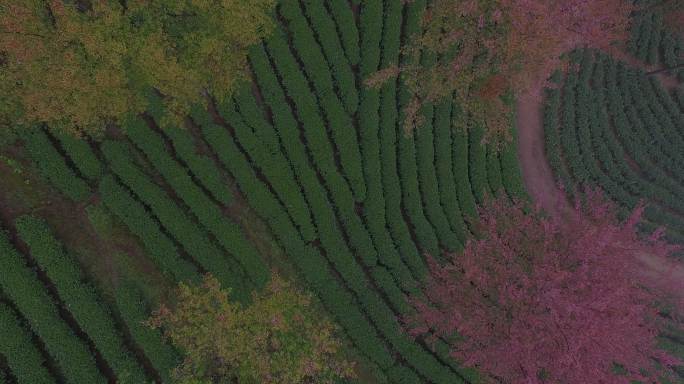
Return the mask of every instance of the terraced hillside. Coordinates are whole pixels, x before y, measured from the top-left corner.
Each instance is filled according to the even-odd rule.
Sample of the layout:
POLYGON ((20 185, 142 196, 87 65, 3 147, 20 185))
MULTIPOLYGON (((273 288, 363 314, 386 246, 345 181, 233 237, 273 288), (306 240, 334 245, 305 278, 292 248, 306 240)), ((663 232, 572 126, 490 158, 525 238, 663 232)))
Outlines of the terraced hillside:
POLYGON ((605 55, 587 51, 579 51, 575 58, 579 68, 567 75, 558 88, 547 90, 544 111, 547 156, 557 178, 565 187, 566 191, 574 191, 579 184, 598 185, 626 212, 633 209, 642 199, 648 204, 645 213, 645 226, 651 230, 664 224, 668 228, 667 235, 672 242, 680 243, 684 242, 684 208, 681 197, 684 186, 684 109, 681 86, 672 92, 664 87, 657 78, 646 76, 644 71, 605 55))
MULTIPOLYGON (((404 295, 417 292, 417 285, 426 272, 425 255, 439 256, 462 248, 478 205, 488 195, 504 193, 512 198, 525 196, 513 143, 499 151, 482 143, 482 128, 474 125, 467 131, 454 129, 462 108, 450 100, 423 108, 427 122, 409 137, 403 133, 402 111, 410 96, 400 81, 376 90, 365 88, 362 81, 372 72, 405 59, 398 47, 417 31, 427 1, 343 1, 282 0, 277 7, 278 26, 270 39, 251 50, 248 63, 252 80, 231 99, 208 110, 195 105, 185 127, 158 128, 165 111, 156 95, 150 96, 154 106, 144 116, 132 116, 120 127, 109 127, 104 140, 78 139, 38 127, 21 133, 25 153, 71 211, 91 220, 71 223, 89 233, 102 228, 102 221, 122 229, 136 243, 122 250, 134 264, 111 275, 93 272, 59 234, 66 231, 53 216, 43 220, 40 208, 25 216, 4 213, 2 225, 9 235, 0 236, 0 331, 7 335, 0 344, 0 381, 4 374, 19 383, 167 382, 170 369, 178 362, 179 354, 140 322, 149 314, 154 296, 125 274, 137 269, 168 283, 196 279, 209 271, 241 301, 248 301, 250 292, 265 285, 272 267, 289 266, 298 282, 312 291, 339 325, 356 358, 381 382, 451 384, 473 382, 476 373, 461 368, 447 356, 446 344, 438 342, 434 350, 423 340, 412 340, 400 328, 396 317, 409 310, 404 295)), ((681 122, 682 105, 645 79, 654 97, 644 108, 664 108, 666 115, 657 115, 663 130, 681 122)), ((659 185, 668 208, 648 213, 650 221, 676 216, 678 180, 671 177, 658 184, 644 181, 644 186, 659 185)), ((681 156, 674 146, 657 159, 665 178, 681 156)), ((583 180, 579 162, 568 183, 583 180)), ((627 72, 624 87, 631 92, 629 78, 637 75, 627 72)), ((670 235, 678 236, 684 224, 679 222, 670 235)))

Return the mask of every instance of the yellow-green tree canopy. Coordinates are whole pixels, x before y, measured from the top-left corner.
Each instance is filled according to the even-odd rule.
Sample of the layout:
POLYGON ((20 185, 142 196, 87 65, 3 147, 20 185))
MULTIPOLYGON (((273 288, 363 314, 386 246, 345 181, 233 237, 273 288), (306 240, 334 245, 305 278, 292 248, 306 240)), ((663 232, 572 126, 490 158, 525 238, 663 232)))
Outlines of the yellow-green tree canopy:
POLYGON ((0 4, 0 91, 3 96, 0 102, 0 125, 6 127, 21 124, 45 123, 52 127, 75 132, 97 133, 109 122, 116 121, 127 113, 138 113, 146 109, 146 95, 152 87, 165 95, 166 105, 180 117, 189 105, 202 100, 203 94, 208 93, 220 100, 227 96, 244 75, 248 47, 266 36, 273 27, 271 15, 276 0, 96 0, 3 0, 0 4))
POLYGON ((218 281, 208 275, 200 286, 180 284, 176 295, 177 303, 171 308, 162 306, 149 321, 152 326, 163 328, 165 334, 176 347, 185 352, 185 361, 174 371, 174 377, 181 383, 227 383, 237 382, 243 384, 295 384, 308 383, 329 384, 340 378, 349 378, 353 376, 353 366, 341 356, 341 342, 335 338, 336 327, 312 307, 311 297, 299 291, 275 274, 263 292, 253 294, 253 303, 245 306, 230 301, 228 291, 222 290, 218 281))

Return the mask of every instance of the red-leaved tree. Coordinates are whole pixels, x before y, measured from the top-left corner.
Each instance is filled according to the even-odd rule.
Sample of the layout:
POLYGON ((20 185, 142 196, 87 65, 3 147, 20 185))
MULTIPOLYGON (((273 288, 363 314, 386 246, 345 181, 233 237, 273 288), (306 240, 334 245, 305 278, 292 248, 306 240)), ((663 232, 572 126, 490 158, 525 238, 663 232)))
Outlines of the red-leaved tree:
POLYGON ((561 222, 545 216, 540 210, 500 199, 491 201, 482 208, 477 237, 469 241, 464 250, 442 265, 432 260, 423 296, 410 298, 417 311, 404 319, 411 336, 441 337, 449 341, 453 356, 467 365, 478 368, 493 378, 506 383, 630 383, 631 379, 652 381, 672 373, 670 368, 683 362, 656 347, 656 337, 662 329, 657 309, 666 303, 681 311, 683 302, 684 282, 681 266, 668 257, 676 248, 661 240, 661 230, 646 238, 637 234, 636 226, 644 208, 639 208, 623 223, 617 219, 612 205, 595 192, 588 192, 586 205, 577 204, 573 212, 561 222), (614 373, 618 366, 623 368, 621 374, 614 373))

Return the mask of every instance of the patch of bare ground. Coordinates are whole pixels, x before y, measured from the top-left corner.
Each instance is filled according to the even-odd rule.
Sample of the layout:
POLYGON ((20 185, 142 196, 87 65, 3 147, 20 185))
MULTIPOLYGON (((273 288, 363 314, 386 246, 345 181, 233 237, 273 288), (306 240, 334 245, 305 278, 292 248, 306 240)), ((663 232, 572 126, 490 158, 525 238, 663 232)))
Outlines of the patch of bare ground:
POLYGON ((34 176, 28 162, 22 160, 22 173, 16 172, 5 164, 0 162, 0 216, 6 225, 11 225, 20 215, 29 214, 44 218, 55 235, 78 260, 91 281, 96 283, 106 293, 113 294, 121 275, 129 275, 133 272, 145 279, 146 284, 165 285, 163 279, 156 268, 149 260, 137 240, 132 235, 115 224, 108 228, 106 234, 100 234, 93 226, 85 208, 99 205, 99 197, 96 193, 83 202, 75 202, 63 197, 50 186, 43 183, 39 177, 34 176))
POLYGON ((563 211, 570 208, 565 196, 556 183, 550 166, 546 158, 544 147, 544 135, 541 110, 542 86, 540 85, 531 89, 516 99, 516 120, 518 139, 518 154, 524 182, 528 192, 536 203, 540 205, 545 211, 552 215, 557 216, 561 215, 563 211))
MULTIPOLYGON (((259 253, 271 268, 286 278, 295 278, 297 274, 278 245, 269 227, 256 213, 249 205, 232 176, 224 167, 221 161, 205 141, 198 126, 193 121, 188 121, 186 127, 194 140, 198 155, 208 157, 213 161, 226 184, 226 193, 232 193, 232 202, 228 205, 220 204, 223 215, 225 215, 227 220, 231 220, 240 226, 247 240, 254 245, 259 253)), ((217 117, 217 112, 213 108, 213 117, 217 117)))

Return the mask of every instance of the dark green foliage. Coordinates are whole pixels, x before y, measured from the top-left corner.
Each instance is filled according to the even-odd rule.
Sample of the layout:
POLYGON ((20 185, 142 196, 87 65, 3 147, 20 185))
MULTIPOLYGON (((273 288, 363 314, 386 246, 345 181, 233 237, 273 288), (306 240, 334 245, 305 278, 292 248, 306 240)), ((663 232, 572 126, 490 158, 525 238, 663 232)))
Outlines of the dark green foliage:
POLYGON ((476 125, 469 128, 468 137, 468 167, 470 183, 473 193, 478 203, 482 204, 486 196, 491 196, 491 190, 488 183, 487 174, 487 154, 486 147, 483 141, 484 131, 481 126, 476 125))
POLYGON ((118 380, 122 382, 145 382, 146 378, 142 367, 126 347, 122 336, 118 331, 113 318, 101 300, 95 289, 85 281, 84 275, 75 259, 67 253, 61 244, 54 237, 46 223, 42 220, 31 216, 21 216, 15 223, 19 237, 27 244, 33 258, 55 287, 60 298, 66 305, 79 326, 88 336, 112 369, 118 380))
POLYGON ((345 2, 334 0, 326 0, 325 4, 330 11, 332 16, 335 20, 341 43, 344 48, 347 58, 352 65, 357 65, 360 59, 359 40, 359 34, 352 10, 345 2))
POLYGON ((204 270, 213 274, 224 286, 233 288, 233 293, 238 300, 246 300, 250 290, 245 284, 249 283, 239 265, 231 258, 226 257, 209 237, 205 230, 199 226, 157 185, 131 161, 132 153, 129 147, 120 142, 106 141, 102 143, 102 151, 109 163, 112 170, 151 210, 161 223, 183 248, 204 270))
POLYGON ((505 192, 503 188, 501 164, 499 158, 500 155, 498 149, 491 145, 486 145, 486 158, 487 178, 490 190, 494 195, 498 195, 505 192))
MULTIPOLYGON (((242 147, 259 168, 261 172, 269 181, 273 189, 277 192, 279 200, 285 202, 289 213, 296 226, 300 228, 306 240, 313 240, 316 232, 311 221, 311 215, 296 178, 288 162, 283 156, 276 144, 267 147, 264 143, 274 139, 271 135, 263 142, 264 134, 258 136, 252 131, 252 127, 263 128, 258 122, 251 127, 247 126, 237 113, 235 107, 232 103, 220 107, 221 115, 225 117, 240 143, 242 147)), ((255 121, 258 116, 254 116, 255 121)))
POLYGON ((32 335, 27 329, 23 327, 13 310, 4 303, 0 303, 0 341, 0 356, 3 356, 16 379, 18 384, 47 384, 56 382, 46 369, 44 359, 37 347, 31 342, 32 335))
MULTIPOLYGON (((439 253, 439 241, 432 226, 426 217, 420 195, 415 140, 414 135, 407 135, 403 129, 404 114, 405 106, 409 102, 410 96, 406 87, 400 82, 401 86, 396 89, 396 97, 394 92, 386 94, 392 99, 384 99, 381 107, 383 111, 387 108, 394 123, 398 150, 397 155, 397 162, 402 194, 402 203, 410 220, 411 225, 419 244, 423 251, 438 257, 439 253)), ((426 5, 423 0, 409 3, 405 9, 406 15, 406 23, 404 27, 405 40, 419 31, 420 19, 426 5)), ((407 59, 405 55, 400 56, 398 50, 393 52, 395 56, 386 60, 400 62, 407 59)), ((393 83, 388 86, 393 87, 393 83)))
MULTIPOLYGON (((359 101, 353 72, 350 64, 345 55, 340 41, 337 35, 335 24, 328 13, 322 1, 318 0, 303 0, 302 2, 305 6, 305 12, 312 27, 316 34, 317 39, 325 55, 333 77, 335 85, 348 112, 352 114, 356 112, 359 101)), ((346 25, 342 27, 346 30, 346 25)))
POLYGON ((96 181, 103 175, 103 168, 101 163, 96 156, 88 142, 86 137, 76 137, 72 134, 60 132, 55 132, 54 135, 74 163, 80 174, 89 180, 96 181))
POLYGON ((6 297, 12 301, 17 309, 26 320, 31 331, 42 340, 46 351, 52 358, 65 382, 73 384, 90 383, 106 383, 105 379, 96 367, 94 358, 86 344, 75 335, 73 330, 61 319, 57 306, 47 292, 46 288, 42 285, 35 272, 28 267, 22 257, 14 248, 4 232, 0 232, 0 288, 6 297))
POLYGON ((503 186, 511 198, 520 198, 522 199, 527 197, 520 167, 518 160, 517 147, 517 137, 514 130, 512 142, 506 143, 504 147, 498 154, 501 165, 501 174, 503 186))
POLYGON ((585 51, 579 72, 571 72, 565 80, 562 103, 557 90, 548 90, 545 107, 545 122, 547 154, 557 176, 565 185, 587 183, 600 187, 617 203, 621 214, 626 216, 643 198, 648 204, 643 216, 649 223, 643 226, 643 230, 654 230, 656 223, 667 226, 667 238, 677 242, 684 230, 684 222, 681 218, 684 206, 679 197, 684 191, 681 178, 682 154, 677 148, 682 148, 681 112, 676 103, 655 79, 647 79, 644 75, 604 55, 585 51), (564 171, 566 164, 572 171, 572 177, 564 171), (559 120, 557 110, 562 110, 564 116, 559 120))
POLYGON ((116 306, 121 317, 125 323, 134 343, 142 350, 164 383, 171 383, 171 371, 181 362, 180 353, 162 338, 162 333, 158 330, 152 329, 144 323, 149 317, 153 309, 145 300, 141 293, 130 282, 125 282, 116 288, 116 306))
POLYGON ((469 141, 467 127, 461 122, 466 118, 462 115, 463 111, 458 104, 454 101, 452 112, 452 123, 451 127, 452 131, 452 167, 456 184, 458 198, 460 206, 465 217, 470 218, 477 218, 477 213, 476 202, 470 180, 469 173, 469 141))
POLYGON ((438 183, 439 195, 441 205, 449 221, 452 230, 458 237, 461 244, 465 243, 466 238, 468 231, 465 224, 459 204, 455 180, 453 172, 452 153, 452 138, 451 125, 452 101, 448 100, 435 107, 434 136, 436 178, 438 183))
POLYGON ((239 262, 249 278, 256 287, 261 287, 267 282, 269 274, 268 268, 254 247, 246 240, 239 227, 221 213, 221 207, 217 205, 195 184, 185 168, 177 162, 173 158, 166 150, 161 136, 149 128, 144 120, 136 119, 128 122, 126 128, 129 138, 138 146, 158 172, 163 176, 169 185, 183 202, 187 205, 194 216, 216 239, 223 248, 231 254, 233 258, 239 262))
POLYGON ((178 250, 172 241, 162 230, 157 222, 146 211, 145 207, 131 196, 130 192, 115 181, 114 177, 107 175, 100 181, 99 192, 106 207, 127 226, 130 231, 139 238, 152 260, 163 273, 179 281, 193 280, 197 281, 199 277, 196 267, 181 257, 178 250))
MULTIPOLYGON (((200 185, 207 189, 214 199, 223 204, 227 205, 232 202, 232 196, 226 182, 211 159, 204 154, 201 154, 196 141, 189 130, 173 125, 165 127, 163 132, 170 140, 175 154, 188 168, 200 185)), ((151 107, 148 111, 156 122, 164 119, 167 113, 162 103, 161 97, 157 94, 151 93, 149 100, 151 107)))
POLYGON ((545 149, 546 157, 556 178, 556 182, 564 188, 565 192, 571 194, 573 190, 573 182, 565 166, 561 157, 562 150, 561 147, 561 138, 559 133, 560 121, 559 110, 561 105, 560 90, 556 89, 547 89, 543 107, 543 117, 545 141, 545 149))
POLYGON ((434 122, 434 108, 431 104, 424 107, 425 111, 426 121, 423 125, 413 132, 415 138, 417 159, 419 188, 425 212, 428 219, 433 227, 442 247, 449 251, 456 251, 462 249, 463 245, 459 239, 458 235, 451 230, 450 224, 444 212, 443 207, 440 203, 439 188, 439 184, 435 168, 434 134, 433 130, 434 122))
MULTIPOLYGON (((398 113, 396 105, 396 84, 386 84, 380 91, 365 88, 368 99, 368 107, 373 109, 372 115, 364 115, 360 117, 362 137, 367 138, 362 144, 365 167, 372 172, 371 167, 379 167, 381 174, 380 180, 367 175, 369 186, 381 180, 386 221, 392 236, 406 265, 410 268, 416 278, 421 279, 425 273, 425 264, 413 240, 404 216, 405 210, 401 203, 402 195, 401 186, 397 166, 397 150, 396 121, 398 113), (380 154, 379 164, 375 159, 374 151, 380 154)), ((363 24, 367 24, 366 33, 362 34, 362 41, 367 65, 379 66, 381 62, 395 62, 399 60, 400 22, 402 7, 400 1, 386 1, 384 28, 380 28, 382 24, 382 7, 378 7, 379 3, 370 3, 364 8, 361 19, 363 24), (383 46, 382 57, 377 45, 383 46)), ((365 205, 372 207, 373 202, 369 198, 365 205)), ((375 70, 370 67, 366 70, 375 70)))
MULTIPOLYGON (((301 69, 289 52, 282 29, 275 30, 272 38, 268 39, 269 49, 274 50, 273 57, 275 61, 292 60, 292 66, 285 69, 282 76, 284 81, 294 82, 286 88, 295 94, 291 95, 300 113, 300 117, 306 129, 319 141, 328 140, 327 130, 334 149, 327 149, 327 156, 332 158, 334 151, 338 151, 341 168, 358 202, 365 198, 365 186, 358 143, 352 121, 342 105, 334 90, 330 72, 320 47, 314 39, 314 33, 306 23, 306 19, 294 1, 284 1, 278 10, 287 21, 287 27, 294 50, 298 53, 297 58, 303 65, 301 69), (314 87, 309 89, 308 82, 314 87)), ((315 146, 314 142, 308 145, 315 146)))
POLYGON ((61 192, 68 197, 77 201, 86 199, 90 192, 88 185, 81 179, 76 174, 67 164, 65 160, 53 145, 44 130, 40 127, 34 127, 30 128, 26 128, 20 131, 20 136, 29 154, 35 163, 41 174, 61 192))
MULTIPOLYGON (((665 68, 674 68, 684 63, 684 38, 675 31, 670 29, 664 21, 664 16, 663 12, 668 12, 658 8, 652 9, 646 8, 647 9, 636 12, 632 18, 632 24, 630 33, 630 37, 627 43, 628 50, 638 59, 647 63, 647 64, 665 68)), ((680 83, 684 77, 684 68, 678 68, 666 72, 666 74, 676 77, 680 83)))

